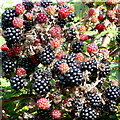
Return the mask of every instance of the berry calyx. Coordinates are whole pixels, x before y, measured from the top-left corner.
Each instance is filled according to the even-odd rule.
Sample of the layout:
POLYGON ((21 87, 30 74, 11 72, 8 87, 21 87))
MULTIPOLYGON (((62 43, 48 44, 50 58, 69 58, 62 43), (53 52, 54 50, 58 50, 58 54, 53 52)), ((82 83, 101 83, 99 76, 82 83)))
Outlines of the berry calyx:
POLYGON ((61 18, 64 18, 68 17, 70 12, 69 11, 67 8, 61 8, 58 12, 58 13, 61 18))
POLYGON ((24 13, 25 9, 24 5, 20 4, 17 4, 15 7, 15 9, 16 13, 20 14, 24 13))
POLYGON ((17 75, 21 76, 26 74, 26 70, 23 68, 17 68, 16 73, 17 75))
POLYGON ((52 110, 52 111, 51 115, 53 119, 57 119, 61 118, 62 114, 60 110, 56 109, 52 110))
POLYGON ((57 52, 56 58, 60 59, 67 54, 64 52, 59 52, 58 54, 57 52))
POLYGON ((40 98, 39 101, 38 99, 36 104, 38 105, 38 108, 43 109, 44 109, 44 110, 49 108, 50 106, 50 105, 49 101, 45 98, 40 98))
POLYGON ((98 46, 96 44, 92 43, 90 43, 87 48, 87 52, 91 54, 96 53, 94 52, 98 52, 98 46))
POLYGON ((13 22, 12 20, 13 25, 17 28, 19 28, 23 26, 23 20, 19 17, 15 17, 17 18, 14 18, 13 22))
POLYGON ((10 49, 7 47, 7 44, 3 44, 1 47, 2 52, 3 51, 6 51, 10 49))
POLYGON ((95 9, 90 9, 88 12, 89 17, 90 16, 92 16, 96 15, 96 13, 95 9))
POLYGON ((36 20, 40 23, 46 23, 48 18, 47 17, 45 14, 46 13, 42 13, 42 12, 38 14, 36 20))

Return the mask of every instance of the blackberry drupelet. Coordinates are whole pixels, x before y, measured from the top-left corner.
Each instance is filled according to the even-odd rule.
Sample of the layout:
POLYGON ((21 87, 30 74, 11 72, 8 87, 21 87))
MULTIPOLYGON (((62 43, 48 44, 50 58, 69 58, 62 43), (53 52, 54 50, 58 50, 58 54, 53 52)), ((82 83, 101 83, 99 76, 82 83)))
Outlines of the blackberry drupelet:
POLYGON ((23 88, 25 83, 25 79, 22 78, 24 77, 17 75, 16 75, 13 77, 12 78, 10 81, 12 89, 19 90, 23 88))
POLYGON ((90 104, 95 107, 98 106, 100 106, 101 102, 100 98, 97 94, 91 93, 89 93, 87 97, 90 104))
POLYGON ((52 5, 52 1, 50 0, 41 0, 40 5, 41 3, 41 6, 45 8, 50 5, 52 5))
POLYGON ((45 109, 42 109, 38 108, 37 112, 41 119, 42 117, 44 119, 48 116, 50 116, 51 110, 51 108, 47 109, 43 110, 45 109))
POLYGON ((92 72, 94 72, 92 71, 97 72, 97 64, 95 60, 89 60, 91 61, 82 62, 80 66, 82 71, 88 70, 88 71, 92 72))
POLYGON ((102 63, 101 63, 103 67, 104 68, 100 67, 103 69, 100 69, 100 77, 107 77, 110 73, 110 67, 108 63, 106 62, 102 63))
POLYGON ((116 37, 117 42, 120 44, 120 33, 118 33, 118 35, 116 37))
POLYGON ((60 74, 63 76, 58 76, 58 77, 60 80, 60 84, 63 85, 67 85, 65 86, 73 85, 71 86, 75 85, 73 86, 78 85, 76 86, 80 85, 83 80, 83 76, 81 71, 77 68, 72 68, 68 70, 65 74, 60 74))
POLYGON ((34 25, 33 22, 24 22, 24 27, 26 31, 27 31, 31 30, 33 25, 34 25))
POLYGON ((52 74, 50 70, 40 70, 35 72, 34 73, 32 79, 34 81, 39 78, 39 79, 46 78, 48 80, 52 79, 52 74))
POLYGON ((29 1, 28 2, 24 2, 22 3, 25 7, 26 10, 30 10, 35 7, 34 6, 33 2, 29 1))
POLYGON ((116 108, 116 102, 112 100, 108 101, 107 101, 105 105, 106 109, 110 111, 114 111, 116 108))
POLYGON ((75 54, 69 54, 71 55, 66 55, 61 58, 64 60, 66 60, 67 64, 70 66, 68 67, 76 68, 77 67, 78 69, 79 66, 75 60, 74 61, 75 54))
POLYGON ((86 107, 82 109, 81 114, 82 115, 80 115, 82 120, 95 120, 97 118, 97 114, 95 110, 89 107, 86 107))
POLYGON ((68 42, 72 41, 76 39, 76 32, 74 28, 67 28, 69 29, 65 29, 64 34, 66 41, 68 42))
POLYGON ((77 41, 73 43, 72 47, 72 51, 75 53, 83 52, 82 51, 84 46, 82 42, 77 41))
POLYGON ((67 19, 68 22, 74 22, 74 17, 75 17, 74 13, 70 13, 67 19))
POLYGON ((108 88, 107 88, 105 92, 106 92, 106 96, 107 98, 112 100, 113 99, 118 99, 116 98, 120 97, 120 88, 116 86, 112 86, 108 88))
POLYGON ((6 28, 6 31, 4 32, 4 36, 7 43, 6 43, 8 47, 12 47, 12 46, 14 43, 18 43, 21 39, 21 33, 20 29, 13 27, 9 27, 11 28, 6 28))
POLYGON ((50 90, 51 88, 50 81, 45 78, 41 78, 43 79, 39 78, 35 80, 34 85, 34 89, 36 93, 41 94, 47 94, 50 90))
POLYGON ((55 57, 54 52, 50 47, 46 47, 40 54, 40 56, 38 56, 40 61, 43 65, 48 65, 53 61, 55 57))
POLYGON ((72 103, 72 105, 75 111, 75 116, 78 117, 80 116, 80 113, 83 108, 83 104, 81 102, 80 98, 75 98, 72 103))
POLYGON ((3 30, 4 30, 9 27, 10 27, 14 26, 12 24, 12 19, 13 21, 14 17, 18 16, 17 15, 15 11, 15 9, 7 9, 7 11, 6 9, 2 15, 2 21, 1 19, 2 24, 3 25, 1 25, 3 30))
POLYGON ((58 18, 57 24, 62 28, 66 25, 67 21, 67 20, 62 18, 58 18))
POLYGON ((5 73, 9 73, 14 72, 15 65, 13 61, 10 59, 6 59, 8 60, 4 60, 2 64, 2 68, 5 73))
POLYGON ((24 68, 27 72, 31 72, 35 70, 33 69, 38 65, 33 63, 32 62, 30 58, 22 58, 20 64, 20 66, 24 68))

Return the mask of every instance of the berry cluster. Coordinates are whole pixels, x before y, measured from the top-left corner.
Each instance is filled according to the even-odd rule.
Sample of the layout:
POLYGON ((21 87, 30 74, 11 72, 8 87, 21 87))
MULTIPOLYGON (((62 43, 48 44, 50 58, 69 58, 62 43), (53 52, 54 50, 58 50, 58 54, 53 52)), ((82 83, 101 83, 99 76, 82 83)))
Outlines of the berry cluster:
MULTIPOLYGON (((94 120, 100 118, 103 111, 107 111, 108 112, 116 110, 117 100, 120 96, 120 89, 117 85, 111 84, 110 80, 107 79, 110 74, 110 70, 109 53, 108 49, 102 49, 102 47, 98 45, 96 41, 93 43, 95 37, 87 34, 86 30, 91 31, 86 24, 79 22, 75 23, 74 19, 75 15, 74 12, 74 8, 72 5, 68 5, 63 1, 58 3, 54 5, 51 0, 42 0, 39 2, 34 3, 30 2, 23 2, 22 4, 18 4, 12 9, 6 9, 2 15, 2 22, 3 36, 5 39, 6 43, 2 45, 1 49, 2 51, 2 62, 3 76, 10 80, 11 88, 15 90, 19 90, 24 87, 31 88, 33 93, 38 95, 39 99, 37 97, 33 99, 36 103, 38 108, 37 111, 37 119, 65 119, 69 117, 73 119, 94 120), (107 88, 104 87, 104 83, 109 83, 107 88), (64 112, 67 112, 66 117, 64 116, 64 112)), ((97 12, 95 8, 91 8, 88 12, 88 17, 87 21, 90 20, 93 25, 93 29, 97 31, 98 34, 106 30, 107 27, 104 23, 104 19, 114 19, 115 15, 112 9, 106 11, 107 18, 105 18, 102 13, 97 16, 97 12)), ((119 44, 120 38, 120 34, 118 34, 116 38, 119 44)), ((99 12, 106 12, 101 7, 99 12)))

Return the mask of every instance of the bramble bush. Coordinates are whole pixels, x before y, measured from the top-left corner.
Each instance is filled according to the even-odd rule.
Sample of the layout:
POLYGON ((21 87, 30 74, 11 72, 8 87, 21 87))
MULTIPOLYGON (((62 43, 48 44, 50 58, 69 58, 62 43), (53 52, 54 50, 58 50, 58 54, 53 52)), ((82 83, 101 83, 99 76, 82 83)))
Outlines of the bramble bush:
POLYGON ((89 0, 87 1, 83 0, 80 2, 67 2, 61 1, 54 3, 49 0, 42 0, 39 2, 23 1, 22 4, 18 4, 11 8, 6 8, 1 17, 2 36, 5 40, 5 42, 1 47, 2 70, 3 70, 1 79, 2 87, 0 92, 2 95, 2 119, 5 120, 50 120, 54 119, 67 120, 115 120, 119 119, 120 105, 119 101, 120 99, 120 90, 119 86, 120 72, 119 64, 120 38, 119 28, 120 18, 120 8, 118 0, 107 0, 106 2, 102 2, 89 0))

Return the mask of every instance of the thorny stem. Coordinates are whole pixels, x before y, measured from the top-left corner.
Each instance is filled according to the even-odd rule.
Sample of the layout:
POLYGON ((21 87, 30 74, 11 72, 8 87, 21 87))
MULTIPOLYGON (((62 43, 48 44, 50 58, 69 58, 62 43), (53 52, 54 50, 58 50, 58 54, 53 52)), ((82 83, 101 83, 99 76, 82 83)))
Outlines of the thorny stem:
POLYGON ((119 48, 113 51, 110 55, 110 57, 114 56, 115 55, 119 52, 120 52, 120 46, 119 48))

